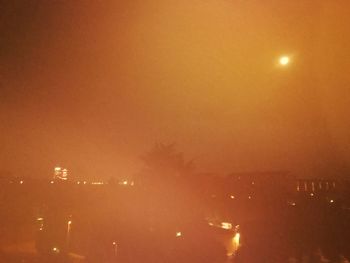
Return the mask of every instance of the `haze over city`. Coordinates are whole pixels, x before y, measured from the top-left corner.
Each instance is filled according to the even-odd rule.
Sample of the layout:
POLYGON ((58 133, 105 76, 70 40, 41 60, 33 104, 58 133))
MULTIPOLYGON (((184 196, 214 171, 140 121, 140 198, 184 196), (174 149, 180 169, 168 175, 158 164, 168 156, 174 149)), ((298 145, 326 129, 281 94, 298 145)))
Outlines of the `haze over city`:
POLYGON ((349 171, 350 155, 350 105, 349 76, 350 59, 348 1, 244 1, 182 0, 172 1, 151 0, 143 1, 0 1, 0 142, 1 148, 0 171, 10 171, 14 176, 50 177, 54 167, 60 165, 68 168, 72 177, 108 178, 112 175, 132 175, 141 168, 140 156, 149 150, 156 142, 175 143, 178 150, 184 153, 186 159, 193 159, 198 171, 222 174, 245 171, 284 170, 303 177, 342 177, 349 171), (281 56, 289 57, 288 63, 280 63, 281 56))

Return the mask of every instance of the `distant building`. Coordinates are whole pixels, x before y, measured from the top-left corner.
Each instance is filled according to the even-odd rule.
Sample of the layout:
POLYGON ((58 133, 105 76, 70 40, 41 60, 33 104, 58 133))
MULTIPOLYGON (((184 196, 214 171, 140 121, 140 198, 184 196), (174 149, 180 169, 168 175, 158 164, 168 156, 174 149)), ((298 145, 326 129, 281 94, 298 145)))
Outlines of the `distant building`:
POLYGON ((66 168, 56 167, 54 169, 54 174, 53 179, 56 180, 68 180, 68 170, 66 168))
POLYGON ((298 179, 297 182, 296 186, 296 190, 299 192, 326 192, 335 191, 337 188, 339 182, 337 180, 325 179, 298 179))

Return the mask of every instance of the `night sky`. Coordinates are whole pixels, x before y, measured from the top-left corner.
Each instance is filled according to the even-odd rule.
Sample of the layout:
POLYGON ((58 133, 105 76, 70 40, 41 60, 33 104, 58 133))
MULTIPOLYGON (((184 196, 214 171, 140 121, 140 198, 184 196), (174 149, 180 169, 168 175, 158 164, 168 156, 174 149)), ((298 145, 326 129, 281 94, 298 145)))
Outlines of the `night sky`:
POLYGON ((350 1, 345 1, 218 0, 70 1, 12 1, 0 1, 0 172, 11 171, 15 176, 51 177, 55 165, 66 167, 74 178, 108 178, 112 176, 128 176, 138 171, 141 165, 140 156, 152 147, 155 142, 176 143, 178 150, 183 152, 188 159, 194 159, 198 172, 224 173, 251 171, 286 170, 300 177, 346 176, 350 166, 350 1), (290 55, 290 64, 285 67, 278 65, 280 55, 290 55))

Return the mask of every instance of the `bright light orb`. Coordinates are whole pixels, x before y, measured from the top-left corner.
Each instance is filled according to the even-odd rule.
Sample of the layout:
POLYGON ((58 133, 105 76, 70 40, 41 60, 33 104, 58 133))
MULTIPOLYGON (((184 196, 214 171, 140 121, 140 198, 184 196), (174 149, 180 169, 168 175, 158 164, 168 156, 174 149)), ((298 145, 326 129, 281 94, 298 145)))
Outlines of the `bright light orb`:
POLYGON ((282 56, 281 58, 280 56, 279 62, 282 66, 286 66, 288 63, 289 65, 290 59, 288 56, 282 56))

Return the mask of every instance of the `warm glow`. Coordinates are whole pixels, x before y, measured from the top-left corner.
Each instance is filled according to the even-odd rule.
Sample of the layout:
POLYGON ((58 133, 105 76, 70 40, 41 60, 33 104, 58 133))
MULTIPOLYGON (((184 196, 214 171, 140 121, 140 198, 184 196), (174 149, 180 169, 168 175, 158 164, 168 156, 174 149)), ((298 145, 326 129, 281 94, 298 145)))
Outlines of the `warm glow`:
POLYGON ((182 235, 182 233, 180 232, 176 232, 176 237, 181 237, 182 235))
POLYGON ((240 233, 236 233, 234 237, 233 236, 233 241, 234 245, 236 248, 236 250, 239 246, 240 242, 240 233))
POLYGON ((105 183, 101 182, 91 182, 92 185, 103 185, 105 183))
POLYGON ((289 64, 290 60, 291 59, 287 56, 282 56, 281 58, 280 56, 279 63, 284 66, 288 64, 289 64))
POLYGON ((236 234, 232 237, 230 245, 227 251, 227 256, 231 256, 235 254, 239 248, 240 246, 240 233, 236 232, 236 234))
POLYGON ((232 224, 227 222, 222 222, 221 224, 221 228, 229 230, 232 229, 232 224))

